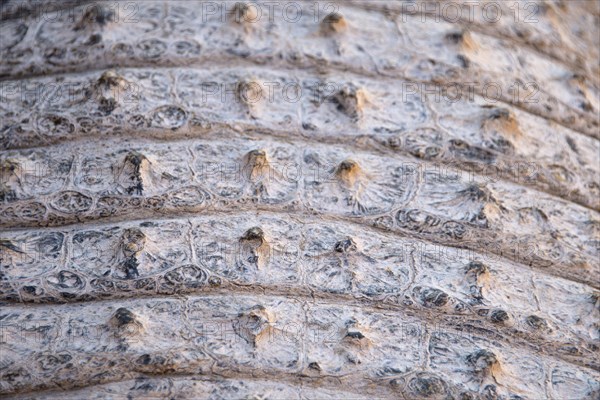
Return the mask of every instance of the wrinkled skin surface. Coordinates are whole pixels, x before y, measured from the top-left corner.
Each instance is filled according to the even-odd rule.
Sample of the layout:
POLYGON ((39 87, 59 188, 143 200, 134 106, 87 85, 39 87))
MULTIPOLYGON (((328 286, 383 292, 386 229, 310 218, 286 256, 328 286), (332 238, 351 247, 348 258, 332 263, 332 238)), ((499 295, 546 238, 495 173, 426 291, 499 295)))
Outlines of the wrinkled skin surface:
POLYGON ((600 265, 600 178, 598 2, 589 1, 509 2, 425 2, 363 1, 272 4, 198 1, 50 2, 43 8, 37 0, 5 1, 0 11, 0 395, 16 398, 119 399, 175 398, 180 399, 261 398, 286 399, 591 399, 600 396, 600 265))

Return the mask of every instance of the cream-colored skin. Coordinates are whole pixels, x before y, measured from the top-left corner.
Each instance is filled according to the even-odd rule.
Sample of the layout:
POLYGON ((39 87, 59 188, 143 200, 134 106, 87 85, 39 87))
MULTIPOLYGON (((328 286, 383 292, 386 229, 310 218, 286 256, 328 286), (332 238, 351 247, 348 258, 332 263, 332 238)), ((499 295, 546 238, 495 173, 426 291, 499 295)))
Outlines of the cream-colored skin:
POLYGON ((591 2, 525 3, 517 22, 510 5, 497 3, 505 18, 491 24, 477 5, 473 21, 449 21, 447 14, 434 18, 450 2, 415 2, 416 12, 399 2, 350 1, 315 13, 315 4, 302 3, 302 17, 291 23, 276 6, 272 21, 251 4, 228 3, 228 14, 206 13, 209 2, 118 2, 91 13, 88 1, 50 22, 31 1, 23 1, 21 17, 10 14, 11 1, 0 11, 0 71, 2 128, 0 132, 0 393, 21 398, 416 398, 589 399, 600 394, 599 338, 600 148, 598 129, 598 5, 591 2), (509 93, 516 81, 537 83, 535 93, 509 93), (491 99, 482 82, 492 82, 503 91, 491 99), (457 102, 444 90, 469 85, 457 102))
MULTIPOLYGON (((206 61, 212 62, 313 67, 332 71, 356 71, 366 75, 396 79, 402 77, 419 82, 474 84, 475 93, 494 93, 485 89, 485 83, 491 81, 504 88, 497 98, 591 136, 598 137, 598 99, 597 54, 593 23, 594 13, 578 10, 572 14, 583 19, 573 25, 586 24, 590 29, 578 29, 579 38, 562 26, 560 13, 569 14, 556 7, 538 7, 538 16, 544 23, 520 23, 512 26, 513 36, 505 33, 507 21, 515 20, 506 10, 501 13, 507 17, 483 29, 480 19, 492 11, 473 11, 473 23, 467 26, 415 15, 401 14, 401 5, 396 11, 393 3, 383 12, 380 2, 363 2, 356 6, 341 3, 337 9, 347 23, 324 31, 319 21, 336 9, 320 3, 317 11, 305 4, 300 14, 283 17, 281 8, 274 9, 272 18, 265 14, 257 22, 234 21, 228 13, 235 3, 211 12, 199 2, 159 2, 145 1, 133 6, 116 2, 119 12, 106 8, 100 23, 93 12, 60 13, 58 17, 11 21, 3 27, 3 35, 9 38, 3 52, 6 60, 0 73, 6 76, 33 75, 103 69, 113 65, 137 67, 151 63, 158 66, 206 65, 206 61), (564 60, 543 50, 564 44, 566 55, 572 47, 578 61, 564 60), (522 84, 537 83, 537 96, 529 97, 527 93, 510 93, 518 78, 522 84), (512 37, 534 35, 534 44, 527 46, 512 37), (68 51, 55 47, 57 34, 69 45, 68 51), (477 33, 456 36, 473 25, 477 33), (500 29, 496 36, 489 34, 496 25, 500 29), (541 51, 531 51, 535 44, 541 51), (544 18, 544 11, 553 18, 544 18)), ((519 15, 518 22, 528 17, 519 15)))

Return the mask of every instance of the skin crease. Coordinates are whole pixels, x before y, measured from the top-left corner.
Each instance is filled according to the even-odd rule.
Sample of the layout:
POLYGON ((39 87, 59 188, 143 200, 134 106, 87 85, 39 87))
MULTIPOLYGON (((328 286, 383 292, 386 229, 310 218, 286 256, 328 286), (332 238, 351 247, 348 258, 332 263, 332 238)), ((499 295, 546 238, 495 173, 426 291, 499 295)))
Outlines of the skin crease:
POLYGON ((297 4, 302 14, 259 3, 184 2, 50 3, 44 11, 33 1, 5 2, 0 9, 0 71, 2 128, 0 132, 0 355, 0 394, 12 398, 218 398, 589 399, 600 394, 598 249, 600 220, 598 106, 598 3, 564 1, 524 4, 494 3, 502 17, 496 21, 479 6, 453 20, 448 3, 360 1, 297 4))

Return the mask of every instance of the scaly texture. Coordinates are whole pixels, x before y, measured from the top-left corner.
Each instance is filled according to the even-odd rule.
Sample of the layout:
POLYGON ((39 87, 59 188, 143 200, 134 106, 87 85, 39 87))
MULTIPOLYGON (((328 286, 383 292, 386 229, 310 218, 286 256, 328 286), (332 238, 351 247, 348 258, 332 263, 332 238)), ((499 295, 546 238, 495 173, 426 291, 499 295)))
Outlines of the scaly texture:
POLYGON ((353 1, 338 3, 295 3, 303 12, 260 3, 178 1, 41 3, 31 0, 3 2, 0 12, 0 115, 0 330, 0 393, 15 398, 218 398, 589 399, 600 395, 600 294, 599 269, 600 187, 598 3, 582 1, 522 2, 518 11, 509 3, 353 1), (472 10, 454 19, 452 7, 472 10), (491 6, 503 17, 490 21, 491 6))

